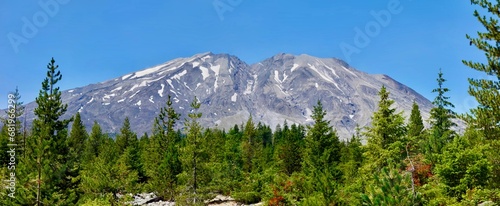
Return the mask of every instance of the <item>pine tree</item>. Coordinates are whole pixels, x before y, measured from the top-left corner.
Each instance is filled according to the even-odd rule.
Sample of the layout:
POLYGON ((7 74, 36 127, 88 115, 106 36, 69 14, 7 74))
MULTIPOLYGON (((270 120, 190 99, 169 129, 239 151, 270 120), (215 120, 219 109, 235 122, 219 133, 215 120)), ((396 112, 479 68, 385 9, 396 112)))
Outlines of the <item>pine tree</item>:
POLYGON ((340 183, 342 176, 339 166, 341 155, 340 157, 341 148, 339 139, 336 133, 330 125, 330 121, 325 120, 326 111, 324 111, 322 103, 318 100, 317 104, 314 108, 311 116, 314 121, 313 125, 309 126, 305 140, 305 148, 302 166, 304 175, 307 176, 312 187, 309 192, 319 191, 327 203, 328 204, 332 203, 333 194, 335 190, 334 185, 340 183))
POLYGON ((410 153, 414 154, 419 151, 421 147, 425 140, 423 138, 424 126, 420 110, 418 104, 414 101, 413 103, 409 121, 407 127, 407 135, 408 141, 406 146, 406 150, 410 153))
POLYGON ((197 112, 201 105, 197 98, 195 97, 191 104, 192 111, 188 115, 189 119, 187 119, 185 124, 187 136, 185 142, 186 145, 181 149, 181 159, 183 171, 182 177, 183 176, 186 184, 185 187, 186 192, 192 197, 187 200, 187 204, 197 204, 199 199, 198 188, 203 184, 202 180, 199 176, 199 174, 204 172, 202 171, 204 162, 201 158, 205 152, 201 145, 203 136, 202 132, 202 128, 198 121, 199 117, 201 119, 202 113, 197 112))
POLYGON ((300 125, 292 124, 291 129, 288 129, 288 126, 285 124, 283 131, 283 139, 277 143, 275 155, 276 160, 278 165, 283 172, 288 175, 291 175, 295 172, 300 172, 302 167, 301 166, 303 155, 304 140, 305 136, 305 131, 304 127, 300 125))
POLYGON ((477 99, 479 106, 470 110, 471 114, 467 120, 470 126, 479 129, 483 132, 486 139, 500 139, 500 63, 500 27, 499 23, 500 11, 500 2, 493 3, 487 0, 471 0, 471 3, 479 6, 488 11, 488 15, 482 15, 476 10, 473 14, 484 27, 486 31, 482 32, 477 32, 478 37, 474 38, 468 35, 466 36, 470 43, 486 54, 487 63, 484 63, 462 60, 465 65, 473 69, 484 73, 493 79, 482 78, 484 79, 477 79, 469 78, 469 94, 477 99))
POLYGON ((243 132, 242 146, 243 164, 243 168, 245 172, 251 172, 253 168, 253 160, 255 156, 256 142, 256 131, 255 126, 252 120, 252 116, 250 116, 245 125, 243 132))
MULTIPOLYGON (((393 164, 398 167, 402 167, 402 160, 406 158, 405 147, 407 143, 405 138, 406 132, 406 128, 402 114, 402 112, 396 114, 396 109, 391 108, 394 101, 389 98, 389 93, 384 85, 382 87, 379 93, 380 99, 378 106, 378 110, 373 113, 372 120, 372 125, 366 129, 365 135, 368 139, 363 156, 365 157, 361 171, 362 174, 371 174, 390 164, 393 164)), ((362 176, 365 178, 372 178, 370 177, 362 176)), ((363 180, 368 182, 368 179, 363 180)))
POLYGON ((145 160, 146 173, 150 180, 151 187, 159 193, 157 194, 165 199, 172 199, 174 196, 175 189, 177 182, 177 176, 182 170, 179 158, 179 153, 178 149, 180 141, 180 137, 174 129, 177 120, 179 120, 180 115, 173 109, 172 105, 171 96, 169 95, 166 103, 166 107, 160 109, 160 115, 155 119, 153 129, 153 134, 150 139, 148 148, 147 148, 145 160))
POLYGON ((137 135, 132 131, 130 125, 130 121, 128 117, 126 117, 123 124, 121 130, 120 128, 120 133, 116 138, 116 143, 118 151, 121 155, 129 146, 136 144, 134 143, 138 143, 137 135))
POLYGON ((66 175, 68 177, 72 177, 70 186, 68 185, 72 190, 76 190, 80 182, 79 174, 82 168, 82 160, 84 148, 84 144, 88 137, 88 135, 84 125, 83 125, 79 112, 75 116, 69 137, 67 140, 68 150, 69 148, 68 156, 66 164, 67 164, 68 168, 66 175))
POLYGON ((411 137, 417 137, 421 135, 424 129, 424 126, 420 110, 418 104, 414 101, 413 103, 409 121, 408 126, 408 136, 411 137))
POLYGON ((470 114, 466 116, 465 120, 467 121, 469 127, 478 130, 482 133, 482 138, 488 141, 481 141, 484 143, 491 143, 493 152, 489 159, 494 167, 494 173, 491 187, 496 188, 500 187, 500 151, 500 122, 500 43, 500 28, 499 24, 500 16, 500 2, 496 1, 480 0, 471 0, 471 4, 478 5, 484 11, 489 12, 485 15, 481 15, 478 11, 474 11, 474 15, 483 26, 486 31, 477 31, 477 37, 466 36, 470 43, 476 47, 484 53, 487 61, 486 63, 476 62, 463 60, 464 65, 483 73, 488 77, 475 79, 469 77, 469 87, 468 91, 470 95, 474 97, 478 103, 478 107, 470 109, 470 114))
POLYGON ((391 107, 394 102, 394 100, 389 99, 389 93, 384 85, 379 92, 380 100, 379 99, 378 110, 373 114, 372 121, 372 126, 368 129, 367 136, 371 138, 367 142, 376 144, 380 146, 384 149, 386 148, 391 144, 399 140, 404 136, 405 132, 404 119, 401 113, 396 113, 396 109, 391 107))
POLYGON ((83 154, 82 156, 84 164, 91 163, 93 159, 94 159, 102 152, 102 148, 104 144, 105 139, 100 126, 97 122, 98 121, 94 121, 89 137, 85 140, 83 148, 83 154))
POLYGON ((36 190, 36 204, 53 205, 68 204, 77 200, 70 187, 71 181, 74 177, 67 177, 68 168, 67 161, 69 157, 69 150, 66 143, 67 131, 67 127, 72 119, 63 119, 59 118, 67 111, 67 105, 62 103, 61 96, 61 92, 56 85, 63 77, 58 69, 58 65, 55 65, 55 61, 53 57, 48 66, 47 76, 42 83, 42 87, 36 100, 37 106, 34 111, 36 118, 33 122, 33 135, 28 145, 30 152, 29 158, 34 162, 32 170, 36 172, 36 184, 35 188, 27 188, 30 190, 36 190))
POLYGON ((120 130, 120 134, 117 135, 116 140, 116 147, 119 157, 116 163, 115 168, 118 174, 118 179, 116 180, 120 183, 120 187, 119 191, 126 192, 133 192, 136 190, 136 186, 139 181, 143 176, 142 171, 142 165, 140 161, 140 156, 139 143, 136 134, 132 131, 131 131, 129 119, 130 118, 126 117, 123 124, 122 128, 120 130))
POLYGON ((117 166, 118 154, 115 141, 113 139, 102 133, 100 126, 95 121, 88 141, 86 142, 85 151, 86 155, 89 159, 88 161, 84 166, 80 173, 81 181, 79 189, 84 192, 84 196, 92 199, 101 198, 109 194, 116 199, 116 194, 120 191, 125 190, 123 186, 129 184, 134 181, 139 177, 133 175, 138 173, 129 174, 134 171, 124 171, 118 170, 119 166, 117 166), (125 178, 130 177, 131 181, 122 181, 121 178, 127 179, 125 178), (124 172, 128 175, 123 175, 124 172))
POLYGON ((432 103, 435 107, 431 109, 431 115, 430 119, 431 127, 431 134, 429 142, 431 145, 431 152, 439 154, 446 143, 450 142, 453 139, 454 133, 451 128, 457 125, 451 121, 457 115, 449 108, 453 108, 455 106, 447 100, 450 98, 444 95, 450 90, 447 88, 443 87, 443 83, 446 81, 443 77, 443 72, 442 74, 441 69, 438 74, 438 87, 431 92, 437 93, 437 95, 432 103))
POLYGON ((9 156, 11 156, 7 152, 10 148, 8 144, 16 145, 15 148, 17 158, 23 156, 25 148, 25 140, 22 129, 21 122, 21 118, 24 113, 24 109, 23 102, 20 101, 21 96, 17 87, 16 87, 15 91, 8 94, 8 99, 9 106, 6 111, 6 118, 2 120, 3 126, 1 130, 0 137, 0 165, 4 166, 9 163, 9 156))

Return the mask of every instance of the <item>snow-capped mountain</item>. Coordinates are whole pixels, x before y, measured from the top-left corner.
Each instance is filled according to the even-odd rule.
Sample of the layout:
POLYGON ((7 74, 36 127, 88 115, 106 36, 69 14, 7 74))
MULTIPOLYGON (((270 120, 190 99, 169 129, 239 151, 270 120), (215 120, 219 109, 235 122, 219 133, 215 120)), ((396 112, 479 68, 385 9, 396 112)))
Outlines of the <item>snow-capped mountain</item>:
MULTIPOLYGON (((342 138, 349 138, 354 131, 356 124, 364 126, 369 124, 371 115, 376 108, 379 98, 377 94, 382 85, 386 86, 398 109, 408 116, 414 99, 419 105, 424 119, 428 118, 432 106, 431 102, 410 88, 385 75, 373 75, 358 71, 339 59, 329 58, 320 58, 304 55, 279 54, 250 66, 233 55, 223 54, 204 53, 185 58, 178 58, 159 65, 103 82, 69 90, 63 91, 62 96, 63 103, 69 104, 65 118, 80 112, 85 125, 89 130, 94 120, 98 121, 105 132, 118 132, 126 116, 130 118, 132 128, 140 135, 151 130, 153 121, 162 106, 164 107, 168 95, 172 96, 173 104, 177 112, 181 113, 181 120, 185 119, 190 111, 189 106, 195 95, 200 101, 203 115, 200 120, 203 126, 226 128, 243 123, 252 115, 254 121, 268 124, 273 128, 287 120, 289 124, 295 123, 308 124, 312 122, 310 116, 314 105, 320 100, 327 111, 327 116, 342 138)), ((33 110, 37 105, 34 101, 27 105, 28 122, 34 119, 33 110)), ((180 121, 178 127, 183 127, 180 121)))

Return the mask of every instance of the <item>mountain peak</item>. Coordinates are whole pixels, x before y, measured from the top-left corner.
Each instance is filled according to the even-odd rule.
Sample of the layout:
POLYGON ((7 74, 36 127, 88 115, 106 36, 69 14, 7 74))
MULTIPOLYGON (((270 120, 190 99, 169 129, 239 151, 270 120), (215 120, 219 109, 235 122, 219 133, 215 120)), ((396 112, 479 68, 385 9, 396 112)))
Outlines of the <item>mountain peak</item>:
MULTIPOLYGON (((255 122, 262 122, 273 128, 287 120, 291 124, 310 124, 313 107, 320 98, 329 119, 342 138, 350 138, 357 124, 362 127, 370 124, 370 118, 378 102, 378 91, 382 85, 386 85, 399 110, 409 113, 414 99, 419 103, 424 119, 428 116, 432 104, 418 93, 388 77, 367 74, 350 67, 343 61, 335 58, 319 58, 305 54, 297 55, 281 53, 252 65, 248 65, 237 57, 229 54, 216 54, 206 52, 187 57, 179 58, 104 82, 64 91, 62 95, 62 101, 68 105, 67 118, 79 111, 87 128, 91 128, 93 121, 97 120, 105 132, 118 132, 124 118, 129 116, 133 131, 141 133, 150 131, 154 119, 165 104, 168 94, 172 97, 173 107, 185 118, 189 112, 190 103, 195 96, 201 101, 200 111, 203 115, 199 122, 204 126, 226 128, 243 123, 251 114, 255 122)), ((37 107, 35 102, 30 102, 27 111, 28 122, 34 119, 33 108, 37 107)))

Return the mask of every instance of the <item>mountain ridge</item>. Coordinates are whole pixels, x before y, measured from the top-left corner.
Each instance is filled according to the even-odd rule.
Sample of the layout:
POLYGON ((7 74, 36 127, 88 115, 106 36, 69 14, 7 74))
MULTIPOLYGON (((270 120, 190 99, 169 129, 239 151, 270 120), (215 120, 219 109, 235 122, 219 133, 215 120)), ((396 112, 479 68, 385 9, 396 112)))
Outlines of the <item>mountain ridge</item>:
MULTIPOLYGON (((96 119, 105 132, 118 132, 126 115, 130 118, 132 129, 139 134, 151 131, 152 123, 159 111, 165 104, 167 95, 171 95, 174 108, 185 118, 189 112, 189 104, 196 95, 200 101, 203 115, 199 122, 204 126, 209 127, 228 128, 246 121, 252 115, 254 122, 262 122, 269 125, 273 128, 287 120, 289 124, 295 123, 306 124, 311 123, 312 107, 321 99, 327 113, 327 117, 343 139, 349 138, 353 134, 356 124, 362 127, 369 125, 371 116, 378 102, 378 91, 383 84, 391 93, 391 98, 395 100, 395 107, 408 116, 414 99, 419 105, 424 119, 428 118, 432 105, 430 101, 412 89, 386 75, 380 74, 369 74, 351 67, 346 62, 336 58, 319 58, 305 54, 297 55, 280 53, 256 63, 248 64, 234 55, 205 52, 188 57, 176 58, 160 64, 97 83, 62 91, 62 102, 68 105, 68 110, 63 118, 67 118, 79 111, 88 130, 96 119)), ((27 122, 34 120, 33 110, 36 105, 35 101, 26 104, 27 122)), ((182 128, 182 121, 177 126, 182 128)))

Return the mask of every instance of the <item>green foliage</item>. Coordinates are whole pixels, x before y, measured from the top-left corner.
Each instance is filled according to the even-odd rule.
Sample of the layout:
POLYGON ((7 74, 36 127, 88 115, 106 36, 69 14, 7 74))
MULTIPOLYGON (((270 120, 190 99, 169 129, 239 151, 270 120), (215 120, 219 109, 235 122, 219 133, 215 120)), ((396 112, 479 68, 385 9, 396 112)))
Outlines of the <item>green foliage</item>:
POLYGON ((374 184, 369 186, 366 194, 362 194, 361 197, 363 205, 418 205, 422 202, 419 194, 411 190, 411 186, 410 175, 402 175, 398 173, 397 169, 388 169, 388 167, 384 167, 379 173, 374 174, 374 184))
POLYGON ((485 54, 487 62, 484 63, 462 60, 465 65, 475 70, 485 73, 490 78, 474 79, 469 77, 469 87, 468 91, 471 96, 475 97, 479 106, 470 110, 471 114, 467 115, 466 119, 470 126, 481 130, 486 138, 490 140, 496 139, 500 139, 500 62, 500 30, 499 21, 500 13, 499 9, 500 5, 499 1, 477 0, 471 0, 471 4, 477 5, 482 8, 482 11, 488 11, 487 15, 482 15, 476 10, 473 14, 483 26, 486 31, 477 31, 477 37, 466 36, 470 43, 480 50, 485 54))
MULTIPOLYGON (((449 89, 443 87, 443 83, 446 81, 443 77, 443 73, 439 70, 437 82, 439 87, 431 91, 437 93, 437 95, 433 102, 434 108, 431 109, 431 114, 430 121, 431 125, 429 138, 427 142, 427 154, 441 154, 443 147, 452 140, 454 136, 454 132, 452 131, 452 127, 457 125, 451 121, 455 118, 455 114, 450 108, 454 108, 454 105, 448 101, 449 97, 445 96, 445 93, 449 92, 449 89)), ((433 161, 436 161, 435 158, 432 158, 433 161)))
POLYGON ((75 193, 74 183, 73 181, 76 177, 70 171, 74 169, 68 165, 69 155, 69 149, 66 142, 67 136, 67 127, 72 119, 63 119, 59 118, 67 111, 67 105, 63 104, 61 98, 61 93, 56 84, 63 78, 53 58, 47 66, 47 76, 42 83, 42 87, 36 100, 37 106, 34 111, 36 118, 33 122, 33 135, 27 140, 26 151, 26 159, 21 161, 30 173, 24 173, 25 177, 34 177, 27 182, 36 182, 36 184, 27 184, 21 189, 23 193, 35 193, 36 200, 29 202, 41 203, 48 205, 58 205, 75 203, 78 197, 75 193))
POLYGON ((2 167, 7 165, 10 161, 10 155, 6 152, 12 148, 7 145, 9 144, 18 144, 15 147, 17 157, 20 157, 24 155, 25 147, 25 135, 23 135, 23 130, 22 125, 21 118, 24 113, 25 108, 20 100, 21 96, 17 87, 16 87, 15 91, 8 94, 8 104, 11 105, 6 111, 6 118, 1 120, 3 125, 0 131, 0 164, 2 167))
MULTIPOLYGON (((104 194, 115 194, 119 192, 118 171, 115 165, 118 158, 118 152, 114 140, 104 135, 100 134, 100 128, 98 124, 94 124, 92 132, 90 136, 94 136, 102 142, 96 150, 100 152, 96 156, 92 156, 91 160, 85 164, 83 169, 80 174, 81 180, 82 180, 79 187, 89 197, 96 198, 104 194)), ((87 142, 90 144, 93 142, 87 142)))
POLYGON ((255 126, 252 120, 252 117, 250 116, 245 125, 243 132, 242 141, 241 145, 242 149, 243 170, 246 172, 251 172, 254 166, 254 161, 253 161, 256 155, 256 151, 254 150, 263 149, 261 148, 256 148, 259 146, 257 140, 256 135, 255 126))
POLYGON ((391 107, 394 102, 394 100, 389 99, 390 93, 387 91, 385 86, 383 86, 379 92, 380 99, 378 105, 378 110, 373 114, 372 119, 372 126, 370 127, 365 135, 369 137, 368 144, 374 144, 378 145, 383 149, 387 148, 391 144, 396 141, 401 140, 407 130, 404 124, 404 119, 401 113, 396 113, 396 109, 391 107))
POLYGON ((175 195, 175 190, 177 186, 177 176, 182 170, 179 158, 179 144, 181 140, 179 135, 175 132, 174 127, 178 119, 179 121, 180 114, 176 113, 172 106, 171 96, 169 95, 166 103, 166 107, 161 108, 159 116, 155 119, 153 127, 153 135, 143 150, 143 157, 146 174, 148 178, 148 184, 151 191, 156 191, 159 196, 165 199, 173 199, 175 195))
POLYGON ((440 164, 436 165, 436 172, 439 176, 442 183, 446 185, 446 190, 447 194, 460 200, 468 189, 481 188, 487 186, 488 182, 491 178, 492 166, 488 159, 488 155, 491 147, 488 144, 472 146, 466 137, 457 137, 448 145, 444 149, 443 153, 440 158, 440 164))
POLYGON ((410 137, 417 137, 421 136, 422 132, 423 132, 424 128, 423 122, 420 110, 418 104, 414 101, 413 103, 407 130, 408 131, 407 135, 410 137))
POLYGON ((331 123, 324 119, 326 114, 320 101, 317 104, 314 108, 313 113, 311 116, 314 121, 314 125, 308 127, 307 135, 305 140, 304 157, 302 166, 304 174, 308 177, 308 184, 310 185, 306 190, 306 194, 314 194, 316 190, 323 196, 323 200, 328 204, 333 203, 332 197, 335 190, 335 184, 338 184, 342 179, 342 175, 339 166, 341 155, 341 147, 340 142, 336 133, 329 124, 331 123))
POLYGON ((89 137, 85 140, 83 147, 83 154, 82 156, 84 164, 86 164, 91 163, 94 158, 98 157, 101 152, 103 152, 103 148, 105 143, 105 138, 103 134, 100 125, 96 122, 98 121, 94 121, 89 137))
POLYGON ((202 113, 197 112, 201 105, 197 98, 195 97, 191 104, 192 112, 187 116, 191 119, 186 119, 185 127, 187 135, 185 141, 185 145, 180 150, 180 159, 182 166, 183 172, 178 175, 181 184, 180 193, 187 197, 186 198, 188 202, 196 203, 201 201, 202 196, 198 194, 198 189, 206 185, 208 180, 206 173, 207 154, 206 156, 207 148, 202 147, 203 139, 202 127, 197 120, 202 117, 202 113))
POLYGON ((302 167, 303 155, 304 142, 305 134, 305 128, 300 125, 293 124, 289 130, 286 121, 284 128, 280 135, 281 137, 276 138, 278 130, 275 132, 276 148, 274 156, 275 156, 276 162, 281 171, 290 176, 295 172, 300 172, 302 167))
POLYGON ((372 126, 367 128, 367 131, 363 134, 368 137, 368 142, 364 149, 363 158, 364 156, 364 163, 361 169, 361 173, 366 174, 371 174, 390 164, 393 164, 399 168, 403 167, 402 162, 406 157, 405 147, 408 142, 405 138, 406 130, 402 113, 396 113, 396 109, 391 108, 394 101, 389 98, 389 93, 383 85, 379 93, 380 99, 378 109, 373 115, 372 120, 372 126))

